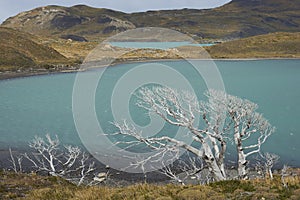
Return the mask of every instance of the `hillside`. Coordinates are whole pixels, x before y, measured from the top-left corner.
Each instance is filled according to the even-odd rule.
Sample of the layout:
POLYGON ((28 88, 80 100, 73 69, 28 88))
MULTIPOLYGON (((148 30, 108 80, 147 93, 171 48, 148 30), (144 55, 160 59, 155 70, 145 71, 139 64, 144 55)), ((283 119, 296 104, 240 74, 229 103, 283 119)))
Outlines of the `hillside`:
MULTIPOLYGON (((139 27, 163 27, 177 30, 190 36, 199 42, 230 41, 206 48, 213 58, 266 58, 275 57, 300 58, 300 41, 299 37, 300 29, 300 1, 290 0, 234 0, 229 3, 218 8, 203 10, 189 9, 154 11, 135 13, 130 14, 101 8, 94 8, 83 5, 69 7, 55 6, 47 6, 20 13, 7 19, 0 27, 0 71, 15 71, 22 72, 57 71, 75 69, 74 64, 79 63, 102 41, 106 38, 120 32, 139 27)), ((124 56, 117 61, 177 58, 175 53, 143 50, 124 56)), ((199 51, 190 47, 178 49, 190 58, 194 58, 199 51)), ((0 77, 8 77, 2 73, 0 77)))
MULTIPOLYGON (((225 42, 208 47, 204 47, 208 52, 212 58, 227 58, 231 59, 238 58, 300 58, 300 32, 293 33, 285 32, 278 32, 276 33, 272 33, 249 37, 225 42)), ((135 61, 141 61, 163 59, 175 59, 179 57, 175 54, 178 52, 186 58, 207 58, 207 56, 202 54, 202 47, 185 46, 183 47, 178 47, 175 49, 170 49, 165 51, 157 50, 142 49, 138 51, 132 51, 131 53, 123 55, 122 58, 118 58, 118 62, 135 61)), ((59 40, 50 44, 52 47, 65 56, 73 59, 80 58, 82 59, 86 57, 91 50, 97 46, 98 42, 87 42, 65 41, 59 40)), ((117 57, 125 50, 121 48, 111 47, 107 49, 102 49, 100 54, 105 57, 117 57)))
POLYGON ((94 8, 82 5, 78 5, 68 8, 69 7, 53 6, 49 6, 37 8, 30 11, 24 12, 10 18, 3 22, 2 26, 16 29, 38 35, 43 36, 53 36, 61 38, 82 41, 86 41, 86 36, 88 39, 95 38, 100 39, 100 40, 110 34, 131 29, 136 27, 132 23, 126 20, 120 19, 127 14, 111 10, 98 8, 94 8))
POLYGON ((284 33, 272 33, 263 35, 255 36, 237 40, 227 42, 206 48, 206 49, 210 54, 213 58, 276 58, 274 57, 281 58, 279 57, 288 58, 300 58, 300 32, 294 33, 284 33))
POLYGON ((21 13, 4 21, 2 26, 13 28, 39 35, 46 36, 50 36, 81 41, 92 40, 101 40, 115 33, 138 27, 161 27, 170 28, 188 34, 198 41, 205 39, 219 39, 223 40, 235 38, 239 38, 281 31, 282 32, 300 32, 300 1, 290 0, 233 0, 233 1, 219 8, 204 10, 189 9, 157 11, 152 11, 128 14, 107 9, 93 8, 83 5, 79 5, 71 7, 51 6, 42 7, 29 11, 21 13))
POLYGON ((299 12, 300 8, 300 1, 288 0, 255 0, 251 1, 247 0, 234 0, 230 3, 218 8, 206 10, 194 10, 186 9, 174 11, 159 11, 133 14, 129 18, 137 26, 160 26, 175 29, 191 35, 197 40, 204 38, 210 38, 225 39, 240 38, 273 32, 283 31, 288 32, 300 31, 300 16, 299 12))
POLYGON ((38 43, 38 38, 30 34, 20 32, 12 29, 0 27, 0 71, 11 70, 23 70, 26 68, 50 68, 57 65, 66 65, 70 62, 68 60, 54 49, 38 43))

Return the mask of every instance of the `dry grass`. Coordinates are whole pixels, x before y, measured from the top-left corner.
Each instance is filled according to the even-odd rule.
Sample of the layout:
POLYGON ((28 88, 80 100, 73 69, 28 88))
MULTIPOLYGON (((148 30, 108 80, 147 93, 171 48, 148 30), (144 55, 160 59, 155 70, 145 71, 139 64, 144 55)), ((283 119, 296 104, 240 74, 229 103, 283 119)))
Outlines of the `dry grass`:
POLYGON ((287 58, 300 58, 300 31, 295 33, 275 33, 256 36, 238 40, 232 41, 217 45, 206 48, 213 58, 272 58, 276 57, 278 58, 282 57, 287 58))
MULTIPOLYGON (((238 58, 300 58, 300 32, 295 33, 275 33, 256 36, 238 40, 231 41, 209 47, 205 47, 209 54, 206 54, 201 47, 194 47, 190 46, 182 47, 178 47, 177 50, 167 50, 167 51, 156 49, 158 50, 142 49, 134 50, 124 54, 124 49, 115 47, 110 49, 100 48, 102 52, 97 53, 97 57, 117 58, 117 62, 130 61, 140 61, 166 59, 191 58, 210 58, 209 55, 213 58, 229 58, 233 59, 238 58)), ((48 45, 56 50, 61 54, 70 59, 77 60, 82 60, 102 41, 84 42, 80 42, 61 40, 53 40, 48 43, 48 45)))
POLYGON ((41 68, 58 65, 65 65, 72 64, 72 62, 52 48, 42 44, 38 43, 36 37, 30 34, 24 33, 11 29, 0 27, 0 71, 19 69, 32 68, 41 68))
POLYGON ((88 42, 79 42, 67 40, 59 39, 55 40, 54 40, 48 44, 51 47, 67 58, 77 60, 83 60, 99 43, 100 45, 100 41, 88 42))
POLYGON ((259 179, 248 181, 238 181, 236 180, 219 182, 208 185, 189 185, 185 186, 169 184, 160 185, 148 184, 139 184, 123 187, 109 187, 105 186, 93 187, 89 187, 85 186, 77 187, 59 178, 39 176, 34 174, 17 174, 9 172, 0 172, 0 199, 26 199, 31 200, 42 199, 61 200, 67 199, 74 200, 94 200, 98 199, 109 200, 115 200, 152 199, 168 200, 175 199, 179 200, 208 199, 266 199, 300 199, 300 181, 299 176, 288 176, 285 180, 288 184, 288 188, 283 187, 280 176, 275 176, 274 180, 268 180, 259 179))

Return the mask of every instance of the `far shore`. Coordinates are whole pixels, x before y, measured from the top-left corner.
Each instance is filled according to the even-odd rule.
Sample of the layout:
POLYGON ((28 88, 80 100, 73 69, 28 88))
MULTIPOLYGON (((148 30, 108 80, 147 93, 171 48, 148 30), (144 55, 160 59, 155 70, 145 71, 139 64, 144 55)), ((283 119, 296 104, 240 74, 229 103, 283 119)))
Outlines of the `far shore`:
POLYGON ((33 76, 48 75, 55 74, 68 73, 72 73, 79 72, 79 70, 75 69, 70 70, 66 70, 48 71, 40 71, 38 68, 37 70, 29 71, 24 71, 18 72, 14 71, 0 72, 0 81, 3 80, 19 78, 29 77, 33 76))
MULTIPOLYGON (((0 70, 0 81, 3 80, 19 78, 34 76, 45 75, 57 74, 66 73, 74 73, 87 70, 105 67, 109 66, 100 66, 98 67, 90 68, 83 70, 81 68, 75 69, 71 69, 53 70, 37 69, 29 71, 9 71, 1 72, 0 70)), ((300 58, 294 58, 286 57, 288 58, 282 57, 273 57, 269 58, 225 58, 205 59, 188 59, 188 58, 185 60, 203 60, 222 61, 249 61, 270 60, 300 60, 300 58)), ((116 66, 122 64, 138 63, 149 62, 170 61, 178 61, 183 59, 175 59, 171 58, 173 59, 155 59, 135 60, 125 60, 115 62, 108 67, 116 66)))

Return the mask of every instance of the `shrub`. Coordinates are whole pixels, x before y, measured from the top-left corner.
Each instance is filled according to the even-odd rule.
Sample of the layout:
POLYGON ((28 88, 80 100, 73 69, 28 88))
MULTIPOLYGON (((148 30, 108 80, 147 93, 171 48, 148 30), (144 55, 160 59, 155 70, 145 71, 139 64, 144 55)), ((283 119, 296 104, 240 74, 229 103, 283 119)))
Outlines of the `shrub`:
POLYGON ((242 189, 242 190, 250 192, 255 191, 255 187, 251 183, 247 181, 233 180, 227 180, 225 181, 215 182, 210 184, 210 186, 214 188, 218 188, 222 190, 222 192, 228 193, 232 193, 237 189, 242 189))

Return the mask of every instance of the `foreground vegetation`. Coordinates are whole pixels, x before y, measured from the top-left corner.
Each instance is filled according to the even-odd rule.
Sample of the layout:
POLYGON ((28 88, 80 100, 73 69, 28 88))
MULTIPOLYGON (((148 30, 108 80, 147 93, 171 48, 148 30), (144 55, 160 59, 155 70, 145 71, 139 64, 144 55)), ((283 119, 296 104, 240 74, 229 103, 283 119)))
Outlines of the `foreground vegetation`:
POLYGON ((54 199, 86 199, 105 199, 109 200, 128 199, 161 199, 159 200, 184 199, 300 199, 300 181, 299 176, 295 176, 285 177, 289 187, 283 187, 280 176, 275 176, 273 180, 265 179, 250 180, 244 181, 232 180, 213 183, 206 185, 187 185, 187 186, 168 184, 164 185, 156 185, 143 183, 129 186, 120 187, 98 186, 82 186, 78 187, 62 179, 56 177, 42 176, 34 174, 20 174, 4 171, 0 172, 0 199, 54 199))

